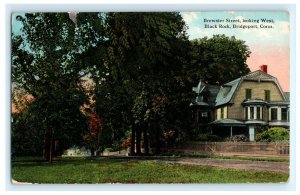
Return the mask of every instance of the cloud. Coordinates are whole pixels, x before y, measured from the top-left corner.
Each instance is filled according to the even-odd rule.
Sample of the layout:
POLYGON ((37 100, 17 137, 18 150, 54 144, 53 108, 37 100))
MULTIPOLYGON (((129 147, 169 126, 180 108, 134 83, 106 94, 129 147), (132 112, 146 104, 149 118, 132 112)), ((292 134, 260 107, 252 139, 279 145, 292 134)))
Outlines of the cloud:
POLYGON ((198 19, 198 16, 196 12, 186 12, 184 13, 183 14, 183 18, 185 22, 189 25, 194 21, 198 19))
POLYGON ((204 31, 202 28, 194 26, 192 27, 188 30, 189 35, 189 39, 193 39, 200 38, 207 36, 210 36, 211 33, 207 31, 204 31))

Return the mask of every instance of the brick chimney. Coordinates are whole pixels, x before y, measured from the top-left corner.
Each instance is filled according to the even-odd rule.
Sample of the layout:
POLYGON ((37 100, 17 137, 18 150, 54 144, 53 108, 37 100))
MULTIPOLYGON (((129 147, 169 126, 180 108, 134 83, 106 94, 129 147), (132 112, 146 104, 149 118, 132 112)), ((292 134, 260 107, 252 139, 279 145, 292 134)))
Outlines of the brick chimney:
POLYGON ((265 71, 263 72, 268 73, 267 68, 268 70, 268 65, 261 65, 260 68, 260 70, 265 71))

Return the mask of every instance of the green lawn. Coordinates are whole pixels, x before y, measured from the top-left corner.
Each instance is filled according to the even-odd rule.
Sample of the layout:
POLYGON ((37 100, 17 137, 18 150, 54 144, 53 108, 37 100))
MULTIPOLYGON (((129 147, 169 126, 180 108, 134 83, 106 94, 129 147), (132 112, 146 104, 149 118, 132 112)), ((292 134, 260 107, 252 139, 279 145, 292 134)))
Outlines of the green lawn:
POLYGON ((182 165, 176 164, 160 163, 149 160, 123 159, 119 159, 97 158, 99 159, 70 158, 56 161, 51 164, 47 162, 39 161, 36 159, 21 159, 20 158, 12 160, 12 178, 19 182, 42 183, 57 183, 61 184, 68 183, 259 183, 282 182, 286 182, 288 179, 288 174, 256 171, 242 171, 231 169, 224 169, 205 166, 182 165))

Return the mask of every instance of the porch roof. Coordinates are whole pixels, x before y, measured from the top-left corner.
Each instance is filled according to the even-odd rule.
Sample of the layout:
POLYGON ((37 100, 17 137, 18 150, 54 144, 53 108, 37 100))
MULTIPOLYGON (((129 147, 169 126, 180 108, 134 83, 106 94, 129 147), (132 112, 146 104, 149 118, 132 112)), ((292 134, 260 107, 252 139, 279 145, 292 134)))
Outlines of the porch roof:
POLYGON ((244 124, 249 125, 267 125, 267 122, 259 120, 249 120, 244 122, 246 123, 244 124))
POLYGON ((275 101, 268 103, 268 106, 289 106, 290 103, 287 101, 275 101))
POLYGON ((246 105, 263 105, 267 104, 267 102, 263 100, 259 99, 254 99, 250 100, 252 99, 248 99, 246 100, 241 104, 246 105))
POLYGON ((219 119, 221 120, 216 120, 210 123, 209 124, 209 125, 224 126, 245 126, 245 123, 242 121, 237 120, 233 119, 219 119))
POLYGON ((190 106, 190 107, 193 106, 198 106, 209 107, 209 104, 205 102, 201 101, 203 102, 197 101, 195 101, 191 103, 190 106))

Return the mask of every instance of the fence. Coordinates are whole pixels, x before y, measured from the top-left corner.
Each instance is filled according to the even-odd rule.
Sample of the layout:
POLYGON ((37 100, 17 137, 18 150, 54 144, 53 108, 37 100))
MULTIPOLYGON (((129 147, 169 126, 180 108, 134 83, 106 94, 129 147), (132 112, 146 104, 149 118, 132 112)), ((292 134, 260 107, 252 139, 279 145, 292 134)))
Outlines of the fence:
POLYGON ((186 142, 173 148, 168 148, 164 150, 171 151, 175 151, 182 152, 190 154, 213 154, 224 155, 228 154, 237 155, 264 155, 289 156, 289 143, 263 142, 186 142))

